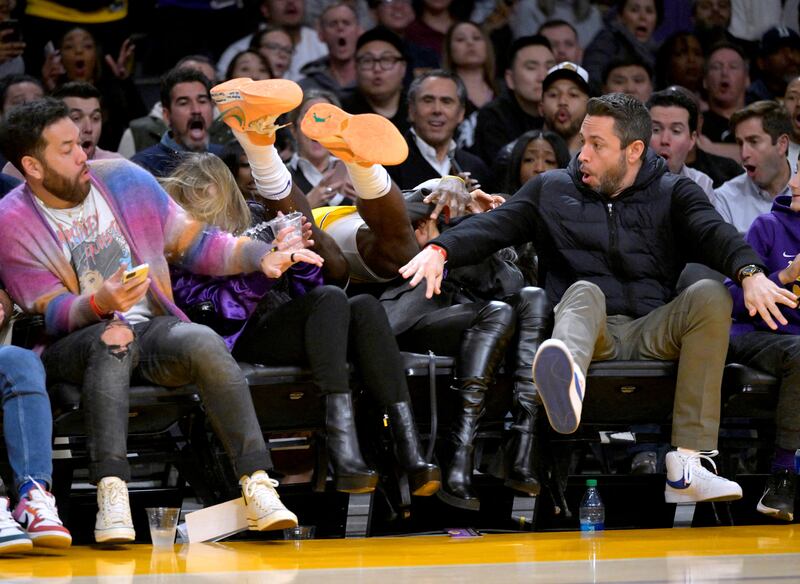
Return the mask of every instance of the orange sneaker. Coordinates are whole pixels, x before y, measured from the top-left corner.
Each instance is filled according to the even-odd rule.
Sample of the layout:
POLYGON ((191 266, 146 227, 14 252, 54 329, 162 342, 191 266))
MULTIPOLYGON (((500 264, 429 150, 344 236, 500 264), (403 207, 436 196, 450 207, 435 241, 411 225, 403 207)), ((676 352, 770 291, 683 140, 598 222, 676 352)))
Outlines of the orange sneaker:
POLYGON ((275 132, 282 127, 275 124, 276 119, 282 114, 292 110, 301 103, 303 95, 302 89, 293 81, 281 79, 254 81, 248 78, 239 78, 224 83, 212 88, 212 97, 222 113, 224 121, 234 130, 249 133, 248 137, 252 143, 260 145, 274 144, 275 132))
POLYGON ((234 130, 239 131, 245 131, 245 116, 242 107, 242 100, 240 90, 241 86, 248 83, 252 83, 252 79, 248 78, 237 78, 225 82, 212 87, 210 94, 221 114, 221 119, 234 130))
POLYGON ((352 115, 329 103, 316 103, 307 111, 301 123, 301 131, 309 138, 318 142, 335 156, 346 162, 353 162, 366 166, 377 164, 388 166, 401 164, 408 157, 408 146, 400 132, 388 119, 376 114, 366 114, 352 115))

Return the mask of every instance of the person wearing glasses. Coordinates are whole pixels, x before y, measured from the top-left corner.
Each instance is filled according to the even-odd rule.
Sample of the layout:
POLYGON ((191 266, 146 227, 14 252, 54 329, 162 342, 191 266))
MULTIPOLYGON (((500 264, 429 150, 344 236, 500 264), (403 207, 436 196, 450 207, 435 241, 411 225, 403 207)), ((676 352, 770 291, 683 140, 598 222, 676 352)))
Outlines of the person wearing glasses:
POLYGON ((299 83, 304 92, 313 89, 331 91, 341 100, 354 91, 356 83, 356 64, 355 57, 357 40, 363 31, 359 23, 355 6, 344 0, 338 0, 325 8, 319 19, 319 35, 328 48, 328 55, 306 65, 301 71, 303 77, 299 83))
POLYGON ((272 78, 284 78, 291 65, 294 52, 294 47, 291 36, 285 29, 275 26, 269 26, 256 33, 253 37, 249 48, 257 51, 268 61, 272 74, 272 78))
POLYGON ((395 34, 386 28, 378 26, 362 34, 358 39, 356 45, 356 88, 353 96, 343 101, 343 109, 352 114, 375 113, 389 119, 401 133, 407 132, 409 128, 404 96, 405 90, 403 83, 407 67, 407 60, 403 41, 395 34))

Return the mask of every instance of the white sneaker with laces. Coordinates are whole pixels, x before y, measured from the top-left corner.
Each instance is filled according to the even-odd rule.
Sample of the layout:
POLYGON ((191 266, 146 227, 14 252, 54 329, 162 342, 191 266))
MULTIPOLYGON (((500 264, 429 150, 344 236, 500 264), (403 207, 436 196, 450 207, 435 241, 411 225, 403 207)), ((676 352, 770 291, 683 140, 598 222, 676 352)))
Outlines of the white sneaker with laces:
POLYGON ((246 475, 239 479, 245 503, 248 523, 250 530, 260 531, 275 530, 298 526, 297 516, 283 505, 277 492, 278 481, 270 478, 265 471, 257 471, 248 477, 246 475))
POLYGON ((99 543, 123 543, 135 541, 135 533, 132 521, 127 487, 126 483, 118 477, 104 477, 98 482, 97 489, 98 512, 96 517, 95 532, 95 540, 99 543))
POLYGON ((667 503, 689 503, 709 501, 728 501, 740 499, 742 495, 742 489, 738 484, 716 474, 716 466, 711 457, 718 455, 718 450, 706 451, 694 451, 680 448, 675 451, 668 452, 666 456, 667 479, 665 490, 665 499, 667 503), (705 459, 712 465, 714 472, 709 471, 701 463, 701 459, 705 459))
POLYGON ((564 434, 573 433, 578 429, 581 417, 585 383, 584 375, 575 364, 568 348, 563 342, 557 339, 548 339, 542 343, 536 353, 532 368, 532 376, 541 398, 551 426, 558 432, 564 434))
POLYGON ((10 510, 10 500, 6 497, 0 497, 0 554, 17 553, 31 550, 33 546, 32 541, 20 524, 15 521, 10 510))

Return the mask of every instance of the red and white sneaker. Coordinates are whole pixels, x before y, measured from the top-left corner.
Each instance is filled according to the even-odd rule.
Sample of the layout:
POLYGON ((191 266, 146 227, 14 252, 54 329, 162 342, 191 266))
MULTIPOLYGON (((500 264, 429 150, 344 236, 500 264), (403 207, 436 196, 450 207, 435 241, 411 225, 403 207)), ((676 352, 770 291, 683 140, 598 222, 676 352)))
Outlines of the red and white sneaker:
POLYGON ((14 518, 25 530, 35 546, 53 548, 68 548, 72 542, 71 534, 64 526, 58 515, 55 497, 44 489, 38 482, 33 481, 35 486, 21 498, 13 513, 14 518))

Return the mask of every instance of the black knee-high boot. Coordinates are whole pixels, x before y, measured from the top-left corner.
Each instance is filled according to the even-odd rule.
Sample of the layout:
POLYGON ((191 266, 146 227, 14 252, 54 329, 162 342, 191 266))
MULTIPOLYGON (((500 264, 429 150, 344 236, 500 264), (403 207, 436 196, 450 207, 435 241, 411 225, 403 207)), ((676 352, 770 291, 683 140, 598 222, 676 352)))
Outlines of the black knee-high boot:
POLYGON ((351 393, 330 393, 325 396, 325 420, 327 439, 327 446, 333 471, 335 488, 339 491, 351 493, 366 493, 374 490, 378 480, 378 474, 369 468, 363 458, 359 445, 356 430, 354 411, 351 393))
POLYGON ((514 320, 513 309, 505 302, 491 301, 481 309, 470 327, 464 332, 456 365, 456 375, 453 388, 457 393, 459 400, 458 413, 444 445, 444 473, 442 487, 437 493, 438 498, 453 506, 470 510, 477 510, 481 507, 478 497, 472 487, 471 481, 474 464, 474 451, 473 442, 484 410, 485 394, 514 330, 514 320))
POLYGON ((410 402, 399 402, 388 406, 388 414, 392 431, 395 455, 400 466, 408 476, 409 485, 412 495, 419 496, 431 496, 440 488, 441 480, 441 471, 436 465, 427 462, 423 456, 410 402))
POLYGON ((516 366, 514 378, 513 410, 514 420, 506 447, 506 457, 507 465, 505 485, 516 490, 535 496, 539 494, 540 488, 536 443, 536 425, 540 410, 540 404, 536 395, 536 389, 532 381, 532 362, 539 345, 548 337, 552 314, 551 306, 542 288, 526 287, 521 290, 514 306, 517 316, 517 329, 518 343, 516 349, 516 366))

